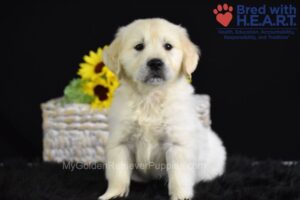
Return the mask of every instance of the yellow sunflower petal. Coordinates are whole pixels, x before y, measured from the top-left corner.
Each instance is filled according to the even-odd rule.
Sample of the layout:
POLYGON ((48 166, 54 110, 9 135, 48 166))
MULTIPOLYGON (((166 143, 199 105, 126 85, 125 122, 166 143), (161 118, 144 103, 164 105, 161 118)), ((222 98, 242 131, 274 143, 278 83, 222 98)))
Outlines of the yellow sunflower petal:
POLYGON ((93 66, 93 65, 86 63, 81 63, 79 64, 80 68, 92 68, 93 66))
POLYGON ((87 79, 91 78, 94 72, 94 69, 92 65, 85 63, 81 63, 80 65, 80 69, 78 71, 78 75, 80 75, 82 79, 87 79))
POLYGON ((103 109, 103 105, 102 105, 101 101, 98 100, 98 98, 94 98, 96 99, 91 103, 92 108, 102 110, 103 109))
POLYGON ((94 89, 94 84, 91 82, 86 82, 82 87, 84 92, 89 95, 93 96, 94 94, 93 87, 94 89))
POLYGON ((100 61, 100 57, 99 59, 96 59, 90 56, 85 55, 83 58, 85 62, 90 63, 88 64, 94 65, 100 61))
POLYGON ((98 48, 96 53, 98 57, 99 56, 101 59, 102 57, 102 49, 100 48, 98 48))
POLYGON ((90 56, 93 60, 101 62, 99 61, 103 60, 101 58, 101 56, 100 56, 96 53, 94 51, 90 51, 90 56))

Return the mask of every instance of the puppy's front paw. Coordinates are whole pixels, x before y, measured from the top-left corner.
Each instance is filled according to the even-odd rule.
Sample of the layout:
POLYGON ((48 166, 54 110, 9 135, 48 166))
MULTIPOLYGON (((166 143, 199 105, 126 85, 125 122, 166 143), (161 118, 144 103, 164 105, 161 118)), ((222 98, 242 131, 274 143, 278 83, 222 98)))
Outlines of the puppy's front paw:
POLYGON ((171 199, 172 200, 191 200, 193 197, 193 189, 191 188, 175 187, 177 188, 172 188, 169 192, 171 199))
POLYGON ((120 189, 108 189, 104 194, 99 197, 98 196, 98 200, 107 200, 119 197, 127 197, 129 192, 129 188, 127 187, 128 188, 120 189))
POLYGON ((191 195, 185 194, 187 195, 183 194, 172 194, 171 196, 171 200, 192 200, 193 195, 191 195))

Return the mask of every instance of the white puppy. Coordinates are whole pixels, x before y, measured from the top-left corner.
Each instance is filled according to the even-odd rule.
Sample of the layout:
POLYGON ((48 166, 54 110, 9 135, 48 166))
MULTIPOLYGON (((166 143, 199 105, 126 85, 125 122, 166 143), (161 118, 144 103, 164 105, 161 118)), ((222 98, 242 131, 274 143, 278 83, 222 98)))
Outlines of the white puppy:
POLYGON ((198 182, 212 179, 223 174, 226 157, 226 153, 221 141, 213 131, 201 123, 196 112, 196 100, 193 87, 187 80, 186 76, 190 76, 196 68, 199 57, 199 49, 191 42, 185 29, 160 18, 137 20, 126 26, 119 29, 114 40, 109 47, 103 51, 104 62, 118 75, 122 85, 116 91, 112 106, 109 112, 109 125, 111 134, 106 149, 106 177, 108 181, 108 189, 99 199, 109 199, 115 197, 128 196, 130 180, 143 181, 164 177, 168 177, 168 188, 171 199, 189 199, 193 197, 193 186, 198 182))

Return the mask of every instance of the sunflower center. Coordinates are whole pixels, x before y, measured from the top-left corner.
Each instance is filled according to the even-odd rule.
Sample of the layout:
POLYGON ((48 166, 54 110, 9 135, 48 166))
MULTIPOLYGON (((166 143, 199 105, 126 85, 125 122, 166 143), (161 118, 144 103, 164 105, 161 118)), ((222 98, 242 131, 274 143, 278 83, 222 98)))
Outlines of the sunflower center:
POLYGON ((94 93, 99 99, 99 100, 103 101, 107 99, 108 99, 108 90, 109 92, 108 88, 105 87, 101 85, 98 85, 94 87, 94 93))
POLYGON ((94 72, 96 73, 100 73, 102 70, 104 66, 104 64, 105 63, 102 62, 98 63, 95 67, 94 72))

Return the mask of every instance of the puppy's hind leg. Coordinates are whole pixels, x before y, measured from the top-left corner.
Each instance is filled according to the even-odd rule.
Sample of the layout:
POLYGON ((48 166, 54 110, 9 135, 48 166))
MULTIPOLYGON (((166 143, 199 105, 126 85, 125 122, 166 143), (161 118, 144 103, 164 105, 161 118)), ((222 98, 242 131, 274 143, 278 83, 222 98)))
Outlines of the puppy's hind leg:
POLYGON ((100 200, 106 200, 118 197, 125 197, 127 196, 129 192, 130 179, 131 175, 132 169, 131 163, 132 165, 130 154, 128 149, 125 145, 122 145, 108 149, 107 150, 106 174, 106 177, 108 181, 108 187, 106 191, 103 195, 98 198, 100 200))

